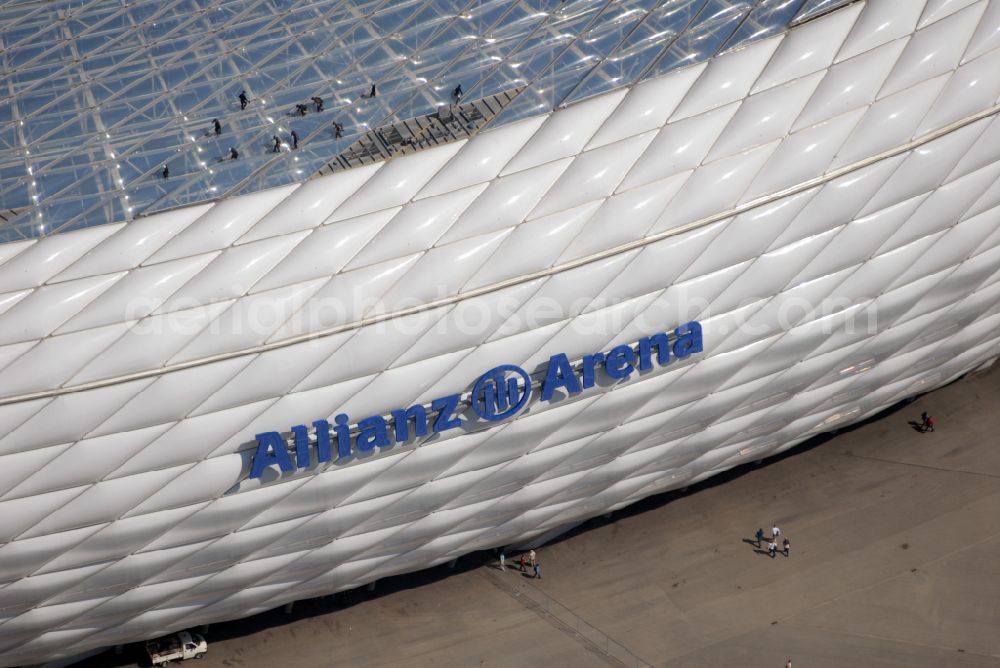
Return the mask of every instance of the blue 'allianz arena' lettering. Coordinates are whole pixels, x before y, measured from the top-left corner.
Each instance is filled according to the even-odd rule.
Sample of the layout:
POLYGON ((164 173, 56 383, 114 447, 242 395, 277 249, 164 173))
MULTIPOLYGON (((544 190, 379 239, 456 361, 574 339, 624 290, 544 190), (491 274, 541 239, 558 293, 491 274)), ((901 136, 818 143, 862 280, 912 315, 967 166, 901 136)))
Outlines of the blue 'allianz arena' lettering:
MULTIPOLYGON (((294 461, 280 432, 265 432, 256 435, 257 447, 252 459, 250 478, 260 478, 266 469, 275 465, 284 473, 333 460, 334 449, 339 460, 360 453, 365 453, 426 436, 430 430, 436 433, 460 427, 464 422, 459 416, 461 394, 451 394, 432 400, 429 412, 422 404, 391 411, 391 425, 381 414, 360 420, 352 443, 349 417, 342 413, 334 417, 331 437, 331 424, 326 420, 316 420, 311 424, 317 439, 313 448, 306 425, 293 425, 294 461)), ((577 371, 564 353, 552 354, 541 381, 540 401, 551 401, 558 391, 570 396, 595 386, 598 369, 611 379, 625 381, 635 372, 650 371, 654 365, 665 366, 673 358, 681 360, 703 350, 702 329, 700 323, 693 321, 675 328, 673 342, 667 333, 663 332, 639 339, 636 345, 617 345, 609 351, 584 356, 577 371)), ((514 365, 504 364, 486 372, 476 381, 468 401, 472 409, 484 421, 499 421, 513 417, 526 406, 532 393, 531 379, 526 371, 514 365)))

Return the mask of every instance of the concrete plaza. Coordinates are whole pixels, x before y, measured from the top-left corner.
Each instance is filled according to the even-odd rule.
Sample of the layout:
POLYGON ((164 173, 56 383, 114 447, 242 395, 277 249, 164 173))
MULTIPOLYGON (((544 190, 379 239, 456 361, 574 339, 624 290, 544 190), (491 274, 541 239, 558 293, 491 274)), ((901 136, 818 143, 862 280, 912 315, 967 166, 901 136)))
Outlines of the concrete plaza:
MULTIPOLYGON (((210 651, 198 667, 455 666, 619 666, 623 665, 783 667, 789 658, 796 668, 954 666, 1000 666, 1000 367, 961 380, 835 436, 820 438, 762 465, 729 472, 685 492, 661 495, 587 524, 538 551, 544 579, 532 581, 511 568, 517 555, 508 555, 508 570, 502 574, 485 553, 464 558, 453 571, 443 567, 379 582, 375 592, 357 591, 297 604, 289 615, 280 610, 209 628, 210 651), (791 554, 773 559, 747 542, 759 526, 768 532, 773 521, 791 541, 791 554), (935 417, 937 433, 920 434, 911 424, 925 409, 935 417), (621 647, 608 657, 603 648, 621 647)), ((138 648, 128 648, 123 656, 95 656, 87 665, 131 665, 138 648)))

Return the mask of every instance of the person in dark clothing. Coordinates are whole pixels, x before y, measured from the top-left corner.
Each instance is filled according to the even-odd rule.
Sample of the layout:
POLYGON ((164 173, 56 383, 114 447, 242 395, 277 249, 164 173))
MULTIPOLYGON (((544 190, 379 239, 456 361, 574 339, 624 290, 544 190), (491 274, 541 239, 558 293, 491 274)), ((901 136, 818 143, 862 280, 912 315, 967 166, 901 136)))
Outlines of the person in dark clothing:
POLYGON ((280 138, 276 135, 272 136, 273 143, 273 147, 272 152, 279 153, 281 149, 281 142, 280 138))
POLYGON ((455 102, 458 103, 461 99, 464 93, 460 83, 453 91, 452 95, 455 102))
POLYGON ((291 132, 292 146, 293 149, 298 149, 299 137, 296 131, 292 130, 291 132))
POLYGON ((311 99, 315 106, 315 111, 318 113, 324 110, 324 99, 318 96, 313 96, 311 99))
POLYGON ((162 173, 162 178, 166 179, 169 178, 169 168, 166 164, 163 166, 162 173))
POLYGON ((305 116, 308 112, 308 106, 300 103, 296 105, 296 109, 297 113, 301 116, 305 116))
POLYGON ((343 138, 343 125, 337 122, 334 122, 333 127, 334 125, 334 132, 335 138, 343 138))
POLYGON ((927 432, 927 431, 931 432, 935 431, 933 418, 931 416, 927 416, 923 427, 923 431, 927 432))
POLYGON ((789 557, 790 543, 789 539, 786 537, 784 537, 782 546, 783 548, 783 553, 786 558, 789 557))
POLYGON ((213 119, 213 123, 214 133, 216 136, 220 135, 222 131, 222 127, 220 121, 217 119, 213 119))
POLYGON ((375 98, 376 96, 376 85, 373 81, 368 97, 371 98, 375 98))
POLYGON ((758 549, 761 547, 764 536, 764 532, 762 528, 758 528, 755 534, 756 546, 758 549))
POLYGON ((246 94, 245 90, 242 90, 239 96, 239 100, 241 105, 241 110, 245 110, 249 100, 246 94))
POLYGON ((238 159, 239 157, 239 153, 235 147, 231 147, 230 150, 230 158, 234 160, 238 159))

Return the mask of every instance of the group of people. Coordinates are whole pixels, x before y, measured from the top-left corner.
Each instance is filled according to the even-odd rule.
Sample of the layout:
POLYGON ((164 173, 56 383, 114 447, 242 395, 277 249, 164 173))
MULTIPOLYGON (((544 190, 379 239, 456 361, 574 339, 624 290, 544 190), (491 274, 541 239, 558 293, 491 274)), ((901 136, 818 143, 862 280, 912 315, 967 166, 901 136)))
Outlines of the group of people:
MULTIPOLYGON (((780 529, 776 524, 772 524, 771 537, 768 542, 767 549, 769 556, 774 559, 778 550, 778 540, 781 535, 780 529)), ((761 549, 765 536, 764 529, 758 528, 755 534, 755 545, 757 549, 761 549)), ((784 537, 781 543, 783 555, 789 558, 790 550, 790 542, 788 538, 784 537)))
MULTIPOLYGON (((278 153, 281 151, 282 141, 278 135, 273 135, 272 138, 273 145, 272 150, 273 153, 278 153)), ((295 130, 292 130, 290 134, 290 143, 292 149, 298 149, 299 145, 299 136, 295 130)))
MULTIPOLYGON (((529 573, 528 568, 531 567, 532 578, 537 579, 541 579, 540 566, 536 558, 536 553, 533 548, 526 553, 522 552, 519 559, 520 572, 525 573, 529 573)), ((498 556, 499 566, 499 570, 506 571, 506 556, 505 551, 501 549, 498 556)))
MULTIPOLYGON (((212 122, 212 131, 206 131, 205 135, 221 136, 223 129, 220 119, 216 118, 212 122)), ((324 99, 319 96, 312 96, 310 99, 317 114, 324 111, 324 99)), ((250 98, 245 90, 241 90, 238 99, 241 110, 245 110, 249 104, 250 98)), ((309 104, 299 103, 295 105, 295 113, 300 116, 305 116, 309 111, 309 104)), ((272 152, 277 153, 281 152, 282 142, 278 135, 272 135, 272 152)), ((333 124, 334 138, 343 138, 344 126, 335 120, 333 124)), ((294 129, 290 134, 290 144, 292 149, 298 149, 300 137, 294 129)), ((464 93, 460 83, 452 92, 452 97, 456 103, 460 101, 464 93)), ((362 98, 375 98, 377 94, 376 85, 373 81, 367 94, 362 94, 362 98)), ((232 160, 239 159, 239 151, 234 147, 230 147, 228 157, 232 160)), ((168 165, 164 165, 161 174, 164 179, 169 178, 170 172, 168 165)))

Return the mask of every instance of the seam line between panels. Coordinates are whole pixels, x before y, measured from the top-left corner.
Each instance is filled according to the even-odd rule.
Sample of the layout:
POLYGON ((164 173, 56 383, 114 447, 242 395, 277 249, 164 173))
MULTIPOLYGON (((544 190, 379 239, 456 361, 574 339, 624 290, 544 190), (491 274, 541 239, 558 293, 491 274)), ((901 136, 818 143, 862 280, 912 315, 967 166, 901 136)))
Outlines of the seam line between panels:
POLYGON ((639 239, 631 241, 541 270, 515 277, 415 306, 371 316, 333 327, 243 349, 195 359, 158 368, 120 375, 76 385, 0 398, 0 406, 59 396, 157 376, 248 355, 258 354, 360 328, 393 319, 403 317, 446 306, 542 278, 551 276, 631 251, 746 212, 827 183, 882 161, 905 153, 976 122, 1000 113, 1000 103, 927 133, 903 144, 768 195, 763 196, 709 216, 639 239))

